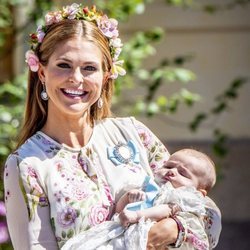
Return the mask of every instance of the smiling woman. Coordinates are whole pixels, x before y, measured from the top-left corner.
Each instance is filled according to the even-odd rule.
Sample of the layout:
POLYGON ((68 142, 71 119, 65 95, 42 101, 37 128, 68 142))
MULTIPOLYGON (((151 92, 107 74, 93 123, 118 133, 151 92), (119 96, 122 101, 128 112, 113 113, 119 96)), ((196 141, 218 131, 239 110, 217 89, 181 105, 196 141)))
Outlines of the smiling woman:
POLYGON ((53 53, 46 64, 40 66, 38 73, 39 78, 46 87, 47 96, 51 99, 48 103, 48 118, 53 117, 52 122, 49 118, 46 123, 46 126, 43 131, 47 133, 51 125, 69 122, 69 116, 73 119, 83 117, 87 110, 90 110, 91 106, 97 102, 101 95, 103 87, 110 76, 110 72, 103 71, 102 54, 101 50, 94 44, 88 41, 80 35, 77 34, 74 38, 69 39, 58 44, 53 53))
MULTIPOLYGON (((161 168, 169 157, 168 151, 155 135, 143 124, 133 118, 112 118, 110 110, 114 79, 126 73, 122 66, 122 61, 118 60, 122 47, 116 20, 110 19, 94 7, 90 9, 77 4, 72 4, 57 11, 49 12, 45 17, 45 25, 38 27, 36 33, 31 34, 31 49, 26 54, 26 61, 30 67, 24 124, 21 131, 17 149, 8 158, 5 165, 4 179, 8 226, 14 249, 61 249, 69 239, 112 218, 117 200, 130 188, 142 188, 146 176, 153 177, 156 169, 161 168)), ((156 223, 152 222, 141 240, 145 247, 165 247, 170 244, 178 246, 184 242, 187 232, 194 232, 192 226, 176 217, 163 220, 156 223)), ((219 234, 214 228, 220 223, 220 214, 215 205, 212 210, 208 207, 208 214, 204 223, 214 230, 207 235, 213 242, 217 242, 219 234)), ((199 234, 195 237, 205 241, 199 234)), ((203 229, 203 224, 197 221, 203 229)))

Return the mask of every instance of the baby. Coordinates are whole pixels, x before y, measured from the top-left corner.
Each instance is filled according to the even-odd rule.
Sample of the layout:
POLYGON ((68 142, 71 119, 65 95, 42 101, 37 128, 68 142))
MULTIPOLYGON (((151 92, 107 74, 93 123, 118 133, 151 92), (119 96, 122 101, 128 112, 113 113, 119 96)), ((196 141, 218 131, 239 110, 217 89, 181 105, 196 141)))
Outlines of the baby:
MULTIPOLYGON (((134 189, 127 192, 121 197, 116 206, 116 212, 119 213, 119 218, 121 223, 124 227, 128 227, 130 224, 137 223, 143 216, 145 220, 149 219, 154 221, 158 221, 164 218, 177 216, 179 220, 183 216, 187 215, 184 211, 191 213, 200 218, 201 223, 199 231, 196 231, 197 235, 189 236, 192 238, 202 239, 199 244, 203 244, 203 247, 198 249, 209 249, 208 242, 205 235, 205 226, 203 223, 204 216, 206 215, 206 202, 204 198, 214 185, 216 181, 216 175, 214 163, 207 155, 198 151, 191 149, 182 149, 171 155, 169 159, 161 169, 156 170, 155 175, 155 180, 157 184, 151 179, 145 180, 145 184, 143 190, 134 189), (152 200, 152 189, 155 194, 152 200), (202 243, 207 242, 207 245, 202 243)), ((188 235, 185 242, 192 241, 192 245, 194 244, 194 240, 188 238, 188 235)), ((193 223, 191 218, 189 223, 193 223)))

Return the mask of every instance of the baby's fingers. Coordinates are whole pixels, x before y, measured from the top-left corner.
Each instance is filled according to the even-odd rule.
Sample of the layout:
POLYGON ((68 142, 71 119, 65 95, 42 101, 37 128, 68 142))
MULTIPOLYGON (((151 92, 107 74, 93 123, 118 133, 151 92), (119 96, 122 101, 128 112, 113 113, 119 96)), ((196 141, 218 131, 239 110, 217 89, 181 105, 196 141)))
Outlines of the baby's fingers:
POLYGON ((146 196, 144 192, 142 191, 136 191, 138 192, 133 192, 129 193, 129 197, 128 195, 129 201, 130 203, 140 201, 145 200, 146 196))

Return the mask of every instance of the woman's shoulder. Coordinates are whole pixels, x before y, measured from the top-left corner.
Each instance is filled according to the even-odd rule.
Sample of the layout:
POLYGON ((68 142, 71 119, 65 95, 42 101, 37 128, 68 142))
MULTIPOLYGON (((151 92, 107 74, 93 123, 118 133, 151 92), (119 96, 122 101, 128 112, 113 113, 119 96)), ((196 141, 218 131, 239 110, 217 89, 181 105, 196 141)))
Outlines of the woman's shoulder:
POLYGON ((109 126, 111 127, 115 126, 118 127, 122 127, 129 128, 127 127, 136 128, 139 126, 145 126, 142 122, 138 121, 135 117, 131 116, 127 117, 112 117, 103 119, 100 123, 102 126, 109 127, 109 126))
POLYGON ((127 117, 111 117, 103 119, 102 122, 104 124, 112 123, 115 124, 125 124, 132 123, 135 118, 131 116, 127 117))
POLYGON ((126 137, 135 136, 137 137, 142 128, 146 130, 147 130, 146 126, 133 117, 112 117, 110 118, 106 118, 96 123, 96 131, 99 131, 99 133, 104 134, 109 134, 110 136, 114 135, 118 135, 120 136, 121 134, 126 137))
POLYGON ((50 150, 54 149, 58 147, 55 143, 51 141, 47 138, 40 132, 37 132, 29 138, 20 146, 13 152, 8 156, 7 161, 10 160, 16 159, 19 161, 30 158, 31 157, 38 157, 42 155, 50 150))
POLYGON ((106 118, 96 122, 95 125, 94 135, 92 138, 92 144, 95 143, 95 142, 98 137, 98 140, 105 144, 110 144, 111 142, 116 144, 121 143, 125 143, 131 141, 140 143, 140 139, 136 124, 135 123, 136 118, 130 117, 113 117, 109 118, 106 118))

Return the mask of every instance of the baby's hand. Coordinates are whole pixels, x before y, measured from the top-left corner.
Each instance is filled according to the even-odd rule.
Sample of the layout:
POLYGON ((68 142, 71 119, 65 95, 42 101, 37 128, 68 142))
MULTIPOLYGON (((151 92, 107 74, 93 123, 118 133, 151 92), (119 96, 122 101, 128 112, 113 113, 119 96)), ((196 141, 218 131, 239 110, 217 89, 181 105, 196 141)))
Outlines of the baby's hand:
POLYGON ((127 209, 124 209, 120 212, 119 216, 120 222, 121 223, 123 227, 128 227, 130 224, 138 222, 140 218, 139 217, 136 211, 131 211, 127 209))
POLYGON ((137 189, 134 189, 127 192, 128 199, 128 202, 131 203, 145 200, 146 198, 145 192, 142 191, 137 189))

